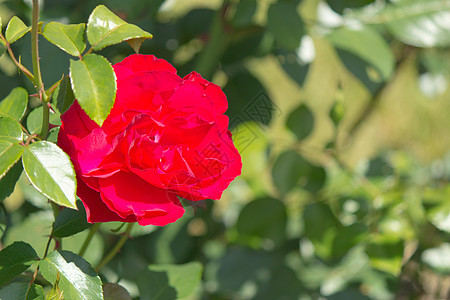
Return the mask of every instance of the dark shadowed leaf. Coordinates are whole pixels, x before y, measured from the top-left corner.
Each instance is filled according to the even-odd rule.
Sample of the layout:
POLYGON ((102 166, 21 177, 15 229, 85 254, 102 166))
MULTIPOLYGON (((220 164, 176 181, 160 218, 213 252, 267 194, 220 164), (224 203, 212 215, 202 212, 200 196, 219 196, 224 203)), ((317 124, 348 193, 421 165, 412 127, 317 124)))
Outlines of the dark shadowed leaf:
POLYGON ((39 258, 36 252, 29 244, 22 242, 16 242, 1 250, 0 255, 0 285, 4 285, 17 276, 26 270, 34 263, 39 260, 39 258))
POLYGON ((297 48, 304 33, 304 23, 297 9, 297 4, 295 1, 291 2, 285 1, 280 1, 272 4, 269 9, 267 18, 267 29, 273 34, 278 45, 287 50, 293 50, 297 48))
POLYGON ((50 142, 45 141, 41 141, 32 144, 26 147, 23 156, 22 162, 26 173, 33 186, 52 201, 60 205, 68 207, 76 208, 76 181, 74 169, 67 154, 61 150, 58 146, 50 142))
POLYGON ((287 214, 285 205, 281 201, 270 198, 261 198, 263 199, 254 200, 245 206, 240 213, 237 223, 237 229, 240 234, 246 237, 257 237, 265 239, 266 238, 270 239, 277 243, 284 241, 286 234, 286 230, 287 214))
POLYGON ((137 278, 137 282, 141 295, 141 299, 145 300, 162 299, 178 299, 190 296, 198 287, 200 283, 203 268, 201 264, 197 262, 192 262, 182 265, 150 265, 148 269, 140 273, 137 278))
POLYGON ((313 203, 305 207, 303 214, 303 217, 305 229, 305 236, 309 238, 313 244, 317 255, 323 258, 330 258, 332 254, 333 244, 337 233, 342 226, 331 210, 329 206, 323 203, 313 203))
POLYGON ((80 105, 90 118, 101 126, 108 115, 114 103, 116 91, 116 83, 114 71, 107 59, 101 56, 93 54, 88 54, 81 60, 76 61, 70 60, 70 77, 74 94, 80 105))
POLYGON ((102 283, 99 277, 89 264, 89 263, 79 256, 69 251, 54 251, 41 261, 40 266, 41 273, 46 280, 50 282, 56 282, 59 275, 59 288, 63 291, 65 299, 81 300, 88 299, 92 300, 103 299, 102 283))
POLYGON ((28 282, 14 282, 9 285, 4 287, 0 289, 0 299, 11 300, 44 300, 44 292, 42 286, 35 284, 30 285, 28 282))
POLYGON ((301 140, 305 138, 310 135, 313 130, 314 126, 314 115, 307 105, 302 104, 289 114, 287 121, 287 127, 296 135, 298 140, 301 140))
POLYGON ((107 283, 103 285, 104 300, 132 300, 131 296, 125 288, 117 284, 111 283, 107 283))
POLYGON ((83 205, 81 201, 77 201, 78 210, 67 208, 63 208, 59 213, 57 217, 53 226, 53 235, 57 237, 66 237, 75 234, 84 230, 88 228, 89 226, 86 219, 86 213, 83 205))
POLYGON ((283 195, 287 194, 292 189, 297 186, 301 186, 301 179, 305 184, 307 179, 306 177, 309 173, 310 165, 306 160, 297 153, 293 151, 288 151, 281 154, 276 160, 272 170, 272 175, 273 181, 279 192, 283 195))
POLYGON ((8 172, 0 179, 0 202, 4 201, 3 200, 11 195, 15 188, 16 183, 19 179, 21 174, 22 174, 23 167, 21 161, 17 161, 14 166, 10 168, 8 172))
POLYGON ((73 103, 75 98, 71 85, 69 76, 65 76, 63 80, 61 82, 58 89, 56 97, 56 106, 61 115, 62 114, 68 110, 73 103))

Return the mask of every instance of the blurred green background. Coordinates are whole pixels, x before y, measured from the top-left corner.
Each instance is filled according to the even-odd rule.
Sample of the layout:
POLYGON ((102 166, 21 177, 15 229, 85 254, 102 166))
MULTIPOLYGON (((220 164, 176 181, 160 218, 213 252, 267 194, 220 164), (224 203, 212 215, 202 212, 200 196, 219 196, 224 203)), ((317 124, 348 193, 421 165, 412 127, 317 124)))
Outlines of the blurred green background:
MULTIPOLYGON (((188 299, 450 299, 450 2, 446 0, 302 0, 126 0, 42 0, 41 21, 85 22, 95 5, 103 4, 125 20, 154 34, 153 40, 144 42, 140 53, 153 54, 172 62, 181 77, 194 70, 223 87, 229 102, 229 117, 235 143, 243 158, 243 173, 230 186, 219 201, 184 202, 188 212, 180 221, 162 228, 152 226, 136 228, 122 251, 102 272, 103 282, 117 282, 126 287, 133 298, 155 299, 146 289, 149 264, 178 264, 197 261, 204 266, 201 284, 188 299)), ((50 205, 21 178, 12 195, 2 202, 3 246, 22 239, 42 253, 53 220, 50 205)), ((40 37, 41 66, 46 88, 68 73, 68 55, 40 37)), ((0 99, 17 86, 31 87, 24 76, 18 74, 7 54, 0 57, 0 99)), ((103 224, 85 258, 94 265, 117 239, 116 224, 103 224)), ((15 14, 30 25, 30 0, 0 0, 0 16, 5 24, 15 14)), ((126 42, 100 51, 114 64, 134 52, 126 42)), ((13 50, 28 68, 31 61, 29 36, 14 44, 13 50)), ((63 249, 77 251, 86 235, 86 231, 64 240, 63 249)))

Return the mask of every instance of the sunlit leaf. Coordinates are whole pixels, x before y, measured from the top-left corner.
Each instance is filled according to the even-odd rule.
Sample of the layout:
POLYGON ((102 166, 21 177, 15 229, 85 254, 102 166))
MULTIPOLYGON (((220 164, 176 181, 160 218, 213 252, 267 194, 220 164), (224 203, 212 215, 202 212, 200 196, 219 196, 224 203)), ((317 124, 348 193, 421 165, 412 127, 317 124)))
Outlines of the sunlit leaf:
POLYGON ((112 66, 104 57, 93 54, 88 54, 81 60, 76 61, 70 60, 70 77, 74 94, 80 105, 90 118, 101 126, 108 115, 114 103, 116 91, 116 84, 115 75, 112 66))
POLYGON ((32 144, 26 147, 22 159, 24 168, 27 175, 33 186, 52 201, 60 205, 68 207, 76 208, 76 182, 74 169, 67 154, 61 150, 58 146, 50 142, 45 141, 41 141, 32 144))
POLYGON ((20 123, 16 120, 6 115, 3 115, 0 111, 0 137, 13 138, 19 140, 17 141, 22 141, 23 137, 23 134, 22 129, 20 123))
MULTIPOLYGON (((39 133, 40 133, 42 126, 43 107, 39 106, 31 111, 28 115, 26 120, 27 128, 30 134, 39 133)), ((57 125, 57 126, 61 125, 60 115, 56 112, 55 112, 51 109, 50 108, 49 116, 49 120, 50 124, 57 125)))
POLYGON ((80 56, 84 50, 86 46, 84 39, 85 23, 77 24, 72 24, 68 25, 57 22, 49 22, 45 27, 43 33, 44 37, 52 43, 68 53, 74 56, 80 56))
POLYGON ((41 273, 46 280, 50 282, 56 282, 59 275, 59 288, 63 291, 65 299, 81 300, 90 299, 90 300, 103 299, 102 284, 100 279, 96 272, 92 268, 83 258, 69 251, 54 251, 41 261, 40 266, 41 273))
POLYGON ((9 95, 0 102, 0 112, 9 116, 19 121, 21 120, 24 115, 27 108, 28 102, 28 95, 25 89, 20 87, 17 87, 12 90, 9 95))
POLYGON ((9 44, 13 43, 22 37, 29 31, 31 30, 31 27, 27 27, 17 16, 13 16, 9 22, 6 29, 5 36, 9 44))
POLYGON ((22 155, 24 151, 24 147, 18 143, 18 141, 12 138, 0 137, 0 179, 14 166, 14 164, 18 161, 22 155))
POLYGON ((113 13, 103 5, 99 5, 91 13, 87 26, 87 35, 89 42, 94 50, 98 51, 108 46, 132 39, 147 39, 152 38, 151 34, 139 28, 138 26, 127 23, 113 13))

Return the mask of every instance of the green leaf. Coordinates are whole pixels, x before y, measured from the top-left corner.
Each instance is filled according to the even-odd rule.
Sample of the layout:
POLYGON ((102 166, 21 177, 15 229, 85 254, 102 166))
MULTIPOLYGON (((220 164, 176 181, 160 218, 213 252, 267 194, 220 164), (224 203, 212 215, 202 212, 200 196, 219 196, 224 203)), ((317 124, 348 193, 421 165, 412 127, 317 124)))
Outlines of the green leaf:
POLYGON ((0 285, 4 285, 17 276, 29 268, 32 264, 36 262, 39 258, 36 252, 29 244, 22 242, 16 242, 1 250, 0 255, 0 285))
POLYGON ((89 42, 92 46, 93 49, 97 51, 102 49, 107 46, 120 43, 127 40, 136 39, 147 39, 152 38, 152 35, 136 26, 128 23, 124 21, 113 13, 103 5, 98 5, 92 12, 89 18, 87 26, 87 35, 89 42))
POLYGON ((13 16, 9 22, 6 29, 5 36, 9 44, 13 43, 22 37, 29 31, 31 30, 31 27, 27 27, 17 16, 13 16))
POLYGON ((371 241, 366 245, 366 253, 369 257, 371 266, 375 268, 386 272, 396 276, 400 273, 402 265, 402 260, 404 248, 403 241, 395 237, 384 235, 377 235, 372 237, 371 241))
POLYGON ((62 81, 59 86, 59 87, 56 98, 56 107, 60 113, 61 114, 65 113, 70 107, 73 103, 75 98, 70 82, 70 79, 67 75, 62 81))
POLYGON ((450 46, 450 37, 449 33, 448 20, 450 12, 450 2, 439 0, 400 0, 386 6, 385 9, 379 12, 370 19, 362 18, 363 22, 365 21, 385 24, 389 30, 396 38, 405 43, 413 46, 422 47, 443 47, 450 46))
POLYGON ((252 19, 257 9, 257 1, 255 0, 246 0, 244 1, 240 1, 237 3, 235 11, 233 17, 230 22, 234 27, 244 27, 252 24, 252 19))
POLYGON ((1 113, 0 114, 0 137, 14 138, 20 142, 23 140, 23 134, 22 129, 20 123, 16 120, 8 116, 1 113))
POLYGON ((59 205, 76 208, 76 183, 75 172, 68 156, 56 145, 50 142, 45 141, 41 141, 32 144, 26 147, 22 159, 24 168, 27 175, 34 187, 51 200, 59 205))
POLYGON ((9 170, 0 180, 0 202, 1 202, 12 194, 15 188, 15 186, 20 177, 22 173, 23 168, 22 163, 19 161, 13 165, 9 170))
POLYGON ((43 33, 44 37, 49 41, 71 55, 80 57, 86 46, 84 33, 85 31, 85 23, 77 24, 72 24, 68 25, 57 22, 49 22, 45 27, 43 33))
POLYGON ((5 53, 7 48, 3 44, 2 40, 0 40, 0 57, 5 53))
POLYGON ((59 287, 63 292, 65 299, 77 300, 78 299, 88 299, 90 300, 103 299, 102 283, 99 277, 89 264, 89 263, 79 256, 69 251, 54 251, 41 261, 40 266, 41 273, 46 280, 50 282, 56 282, 59 275, 59 287))
POLYGON ((370 64, 379 74, 381 78, 385 81, 389 79, 393 72, 395 64, 395 60, 392 52, 387 43, 378 32, 366 26, 358 27, 357 28, 343 27, 337 29, 331 32, 328 36, 328 38, 336 48, 352 53, 370 64))
POLYGON ((163 264, 157 265, 150 265, 148 269, 140 272, 136 280, 141 296, 141 300, 166 299, 179 299, 187 297, 193 294, 200 283, 202 272, 202 265, 197 262, 191 262, 186 264, 180 265, 163 264))
POLYGON ((288 151, 281 154, 277 159, 274 164, 272 171, 272 175, 273 181, 279 192, 283 195, 287 194, 291 190, 295 187, 301 185, 301 180, 305 182, 310 168, 310 164, 301 156, 297 153, 293 151, 288 151))
POLYGON ((304 24, 302 19, 297 10, 297 4, 294 0, 293 2, 276 2, 271 5, 268 12, 267 21, 267 30, 273 34, 277 43, 287 50, 293 50, 299 47, 301 39, 304 33, 304 24))
POLYGON ((69 208, 65 208, 60 211, 54 223, 53 228, 53 235, 57 237, 65 237, 73 235, 86 229, 90 226, 89 225, 86 220, 86 213, 83 205, 81 201, 77 201, 78 210, 74 210, 69 208))
POLYGON ((0 112, 9 116, 19 121, 21 120, 25 113, 27 108, 28 102, 28 95, 25 89, 20 87, 17 87, 12 90, 9 95, 0 102, 0 112))
POLYGON ((289 114, 287 121, 287 127, 296 135, 298 140, 301 140, 305 138, 310 135, 313 130, 314 126, 314 115, 307 105, 301 103, 301 105, 294 110, 294 111, 289 114))
POLYGON ((0 138, 0 178, 2 178, 14 165, 20 158, 24 151, 24 147, 17 142, 19 141, 9 138, 0 138))
POLYGON ((342 226, 331 210, 329 206, 322 203, 312 203, 305 208, 303 212, 303 217, 305 229, 305 236, 309 238, 314 245, 315 253, 322 258, 330 258, 333 250, 333 243, 335 243, 336 234, 342 226))
POLYGON ((240 234, 246 237, 258 237, 262 239, 270 239, 276 242, 281 242, 285 239, 286 235, 287 214, 285 205, 280 200, 269 198, 261 198, 263 199, 254 200, 247 204, 242 210, 237 221, 237 229, 240 234))
POLYGON ((15 282, 11 284, 0 289, 0 299, 10 300, 44 300, 44 292, 42 286, 34 284, 31 285, 27 282, 15 282))
MULTIPOLYGON (((43 107, 39 106, 31 111, 28 115, 26 120, 27 128, 30 134, 40 133, 42 126, 43 107)), ((50 109, 49 116, 49 120, 50 124, 57 125, 57 126, 61 125, 60 115, 52 110, 53 109, 50 109)))
POLYGON ((111 283, 107 283, 103 285, 104 300, 132 300, 131 296, 125 288, 117 284, 111 283))
POLYGON ((88 54, 81 60, 76 61, 70 60, 70 75, 73 91, 78 102, 83 109, 91 119, 101 126, 108 115, 114 103, 116 91, 116 84, 115 75, 112 66, 104 57, 93 54, 88 54))
POLYGON ((60 277, 58 273, 56 280, 51 289, 47 292, 45 296, 45 300, 64 300, 64 294, 62 290, 60 289, 59 285, 60 277))

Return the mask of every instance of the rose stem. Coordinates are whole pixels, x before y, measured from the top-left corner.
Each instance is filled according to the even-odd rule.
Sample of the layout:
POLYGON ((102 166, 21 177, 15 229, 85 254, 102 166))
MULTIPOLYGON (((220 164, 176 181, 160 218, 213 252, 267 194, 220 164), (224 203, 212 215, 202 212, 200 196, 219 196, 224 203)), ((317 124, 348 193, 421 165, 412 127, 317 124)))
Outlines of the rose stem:
POLYGON ((100 226, 100 223, 95 223, 91 228, 89 234, 86 238, 82 246, 82 247, 79 252, 79 256, 83 256, 94 235, 98 230, 100 226))
POLYGON ((95 271, 98 273, 100 269, 108 263, 117 253, 121 248, 128 238, 134 223, 129 223, 129 224, 126 231, 121 237, 114 247, 113 248, 103 259, 95 268, 95 271))
POLYGON ((42 77, 40 69, 39 57, 38 40, 39 4, 39 0, 33 0, 32 15, 31 43, 32 57, 33 70, 34 76, 34 85, 38 93, 38 97, 43 103, 43 112, 42 127, 40 135, 44 140, 47 136, 49 127, 49 107, 47 104, 47 97, 45 93, 42 77))

